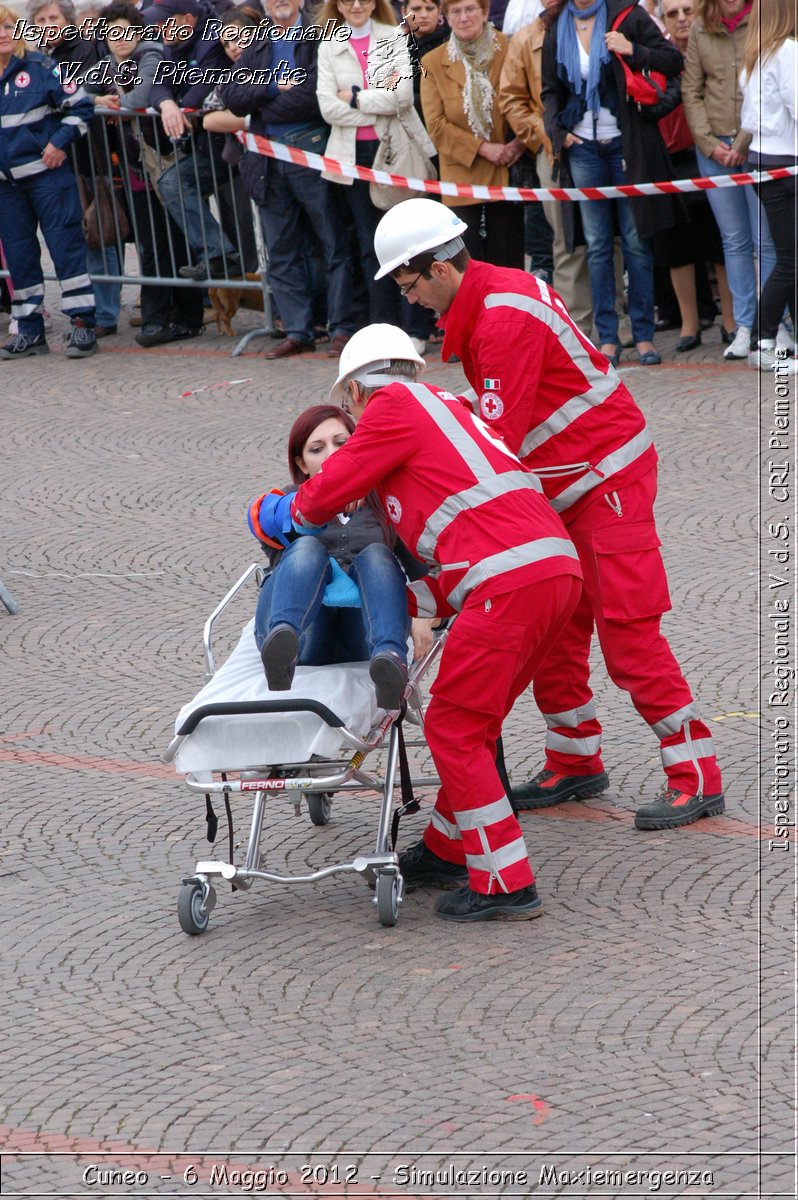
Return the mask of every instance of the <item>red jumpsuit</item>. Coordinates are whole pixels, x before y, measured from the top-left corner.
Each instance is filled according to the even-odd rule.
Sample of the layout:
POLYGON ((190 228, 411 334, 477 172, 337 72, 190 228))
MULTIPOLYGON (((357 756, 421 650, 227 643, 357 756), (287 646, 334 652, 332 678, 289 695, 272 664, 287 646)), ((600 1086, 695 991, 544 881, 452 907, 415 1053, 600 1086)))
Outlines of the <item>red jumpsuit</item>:
POLYGON ((654 517, 657 455, 642 413, 615 370, 573 323, 560 297, 543 282, 524 272, 471 261, 451 307, 440 322, 445 330, 443 358, 456 354, 475 393, 472 406, 538 476, 577 548, 584 575, 583 595, 567 629, 534 677, 534 696, 547 724, 545 767, 559 775, 592 775, 603 771, 600 749, 601 732, 589 684, 589 649, 595 625, 610 678, 630 694, 634 706, 660 740, 662 763, 670 788, 694 795, 721 793, 721 780, 711 737, 673 653, 660 631, 661 615, 671 607, 654 517))
POLYGON ((347 503, 375 488, 403 543, 432 568, 429 576, 408 586, 410 613, 423 616, 459 614, 443 651, 426 718, 425 733, 442 784, 424 840, 429 849, 449 862, 468 863, 470 885, 476 892, 517 891, 534 881, 523 836, 495 767, 496 742, 504 720, 572 612, 580 593, 578 556, 559 519, 543 496, 537 479, 454 396, 430 385, 395 383, 374 392, 354 434, 314 478, 301 485, 291 507, 297 525, 322 525, 347 503))

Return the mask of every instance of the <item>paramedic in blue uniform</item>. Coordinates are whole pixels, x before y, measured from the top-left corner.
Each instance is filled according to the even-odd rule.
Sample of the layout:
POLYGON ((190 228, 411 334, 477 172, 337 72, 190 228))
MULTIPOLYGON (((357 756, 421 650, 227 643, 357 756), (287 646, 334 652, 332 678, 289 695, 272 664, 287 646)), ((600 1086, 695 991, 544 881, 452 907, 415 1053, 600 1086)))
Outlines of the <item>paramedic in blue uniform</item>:
POLYGON ((17 18, 11 9, 0 4, 0 238, 13 285, 12 316, 18 321, 18 334, 0 349, 0 358, 13 359, 48 353, 42 312, 44 292, 38 229, 44 238, 62 290, 62 311, 73 323, 64 348, 67 357, 85 358, 96 351, 94 295, 86 269, 86 248, 81 228, 82 214, 75 179, 66 157, 69 145, 85 134, 94 112, 91 99, 74 82, 62 84, 59 70, 45 54, 27 50, 23 41, 13 38, 17 18))

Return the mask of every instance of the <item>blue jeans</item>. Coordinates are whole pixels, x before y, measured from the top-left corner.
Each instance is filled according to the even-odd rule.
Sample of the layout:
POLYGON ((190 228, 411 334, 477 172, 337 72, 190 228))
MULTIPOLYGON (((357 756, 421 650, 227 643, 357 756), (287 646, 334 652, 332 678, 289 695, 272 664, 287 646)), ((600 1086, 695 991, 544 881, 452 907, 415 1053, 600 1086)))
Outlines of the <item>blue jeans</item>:
POLYGON ((386 545, 378 543, 368 545, 356 555, 348 573, 357 584, 361 597, 361 608, 333 608, 323 605, 324 590, 330 579, 330 557, 324 545, 313 536, 304 536, 293 542, 283 554, 261 589, 255 616, 255 640, 260 649, 270 629, 280 622, 290 624, 299 634, 299 664, 322 665, 339 662, 362 661, 381 651, 391 651, 406 659, 409 625, 405 578, 397 559, 386 545))
POLYGON ((208 156, 197 151, 194 158, 187 157, 167 168, 158 180, 158 187, 167 211, 184 233, 195 259, 199 262, 236 254, 237 250, 221 229, 211 212, 206 197, 215 192, 227 179, 226 168, 223 175, 215 170, 208 156))
POLYGON ((94 275, 110 274, 121 275, 118 252, 116 246, 106 246, 98 249, 87 248, 86 255, 87 269, 91 278, 95 301, 97 325, 108 327, 117 325, 121 304, 121 283, 101 282, 94 279, 94 275))
POLYGON ((352 308, 352 275, 347 235, 331 197, 329 184, 313 170, 276 160, 269 162, 264 202, 260 208, 262 226, 269 257, 268 276, 286 336, 313 346, 314 338, 313 302, 304 255, 308 245, 302 217, 303 209, 321 243, 326 274, 327 316, 330 336, 353 333, 352 308))
MULTIPOLYGON (((596 326, 601 344, 618 344, 618 332, 614 263, 614 217, 617 213, 624 265, 628 276, 628 304, 633 336, 636 343, 652 341, 654 331, 653 259, 648 244, 639 236, 629 200, 593 200, 578 202, 586 243, 586 253, 596 326)), ((568 148, 568 156, 574 186, 581 187, 627 184, 621 137, 604 144, 591 140, 568 148)))
MULTIPOLYGON (((732 297, 735 323, 750 328, 754 327, 757 299, 757 281, 753 255, 755 250, 759 265, 760 287, 764 285, 776 263, 776 255, 765 214, 753 186, 743 186, 708 190, 706 194, 721 233, 726 271, 732 297)), ((739 174, 749 169, 747 164, 737 167, 725 167, 705 156, 696 148, 698 164, 702 176, 739 174)), ((732 139, 722 139, 728 146, 732 139)))

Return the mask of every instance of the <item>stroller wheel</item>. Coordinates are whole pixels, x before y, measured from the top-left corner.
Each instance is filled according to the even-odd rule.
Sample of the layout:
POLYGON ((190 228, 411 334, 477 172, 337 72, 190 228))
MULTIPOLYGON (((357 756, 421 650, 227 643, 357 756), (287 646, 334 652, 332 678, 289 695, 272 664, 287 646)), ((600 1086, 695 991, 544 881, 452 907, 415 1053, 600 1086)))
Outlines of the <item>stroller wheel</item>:
POLYGON ((380 924, 386 927, 392 927, 396 925, 398 920, 399 896, 399 886, 397 876, 392 874, 382 873, 377 876, 376 885, 376 900, 380 924))
POLYGON ((188 935, 198 935, 204 932, 208 926, 212 903, 203 904, 203 895, 202 886, 197 883, 187 883, 182 886, 178 896, 177 910, 180 927, 188 935))
POLYGON ((329 823, 331 816, 333 793, 309 793, 305 797, 307 802, 308 812, 312 823, 317 826, 324 826, 329 823))

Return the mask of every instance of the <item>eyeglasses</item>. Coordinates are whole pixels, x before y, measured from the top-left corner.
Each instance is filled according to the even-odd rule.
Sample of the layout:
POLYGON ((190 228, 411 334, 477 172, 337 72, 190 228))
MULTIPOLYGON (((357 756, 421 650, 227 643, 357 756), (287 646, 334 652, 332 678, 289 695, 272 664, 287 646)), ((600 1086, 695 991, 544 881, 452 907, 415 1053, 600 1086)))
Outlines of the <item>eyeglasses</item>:
POLYGON ((415 287, 419 279, 427 273, 425 271, 421 271, 410 283, 398 286, 401 297, 407 297, 409 294, 415 287))
POLYGON ((685 6, 681 6, 667 12, 662 12, 662 18, 665 20, 674 18, 681 14, 685 16, 691 16, 693 13, 693 7, 689 5, 685 6))
POLYGON ((449 9, 446 15, 450 23, 453 19, 457 21, 470 18, 477 14, 482 14, 484 11, 481 7, 471 6, 470 7, 456 11, 449 9))
POLYGON ((359 3, 362 8, 368 7, 374 3, 374 0, 337 0, 339 7, 346 8, 352 8, 355 3, 359 3))

